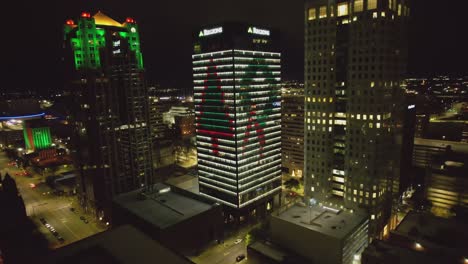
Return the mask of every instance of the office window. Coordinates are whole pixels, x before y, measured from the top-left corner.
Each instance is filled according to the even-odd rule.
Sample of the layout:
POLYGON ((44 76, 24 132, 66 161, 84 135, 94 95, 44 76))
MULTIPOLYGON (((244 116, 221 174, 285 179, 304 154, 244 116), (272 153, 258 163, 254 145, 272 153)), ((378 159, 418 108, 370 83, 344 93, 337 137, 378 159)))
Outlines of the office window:
POLYGON ((337 9, 338 13, 337 15, 338 17, 343 16, 349 15, 348 14, 348 4, 349 3, 346 2, 338 4, 337 9))
POLYGON ((364 5, 363 0, 355 0, 354 3, 354 12, 359 12, 363 11, 363 7, 364 5))
POLYGON ((327 6, 322 6, 321 8, 320 6, 319 13, 319 18, 326 18, 327 16, 327 6))
POLYGON ((377 8, 377 0, 368 0, 367 5, 367 10, 372 10, 377 8))
POLYGON ((315 20, 316 18, 316 8, 310 8, 308 11, 308 20, 315 20))

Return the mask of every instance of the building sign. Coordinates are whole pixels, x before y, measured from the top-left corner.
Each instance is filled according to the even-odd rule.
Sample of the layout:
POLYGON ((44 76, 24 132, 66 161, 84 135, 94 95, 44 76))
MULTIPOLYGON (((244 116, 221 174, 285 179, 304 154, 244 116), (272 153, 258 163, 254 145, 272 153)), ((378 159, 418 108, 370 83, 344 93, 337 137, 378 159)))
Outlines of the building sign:
POLYGON ((205 29, 201 31, 200 30, 199 37, 209 36, 210 35, 219 34, 223 32, 223 28, 222 27, 218 27, 216 28, 209 29, 205 29))
POLYGON ((255 34, 259 35, 270 36, 270 30, 255 28, 257 27, 249 27, 248 32, 248 33, 255 34))

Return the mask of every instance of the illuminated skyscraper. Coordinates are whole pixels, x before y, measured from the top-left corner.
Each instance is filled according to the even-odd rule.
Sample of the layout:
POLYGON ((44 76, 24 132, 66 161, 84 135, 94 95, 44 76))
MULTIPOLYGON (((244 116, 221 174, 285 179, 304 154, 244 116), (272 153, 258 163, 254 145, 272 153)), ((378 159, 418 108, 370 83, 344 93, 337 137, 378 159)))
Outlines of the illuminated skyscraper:
POLYGON ((148 116, 148 92, 144 82, 144 69, 137 23, 131 18, 127 18, 125 22, 120 23, 100 12, 93 16, 85 12, 76 21, 68 20, 64 27, 65 35, 64 42, 66 50, 66 64, 70 67, 71 91, 76 103, 73 113, 73 121, 76 128, 75 144, 77 152, 78 164, 81 171, 79 186, 81 201, 85 207, 93 209, 99 214, 108 209, 112 198, 115 194, 129 191, 147 185, 152 181, 151 143, 148 116))
POLYGON ((304 167, 304 88, 303 84, 292 82, 287 82, 283 84, 282 91, 282 161, 283 171, 294 177, 302 178, 304 167))
POLYGON ((281 191, 281 87, 280 54, 276 47, 278 39, 278 32, 263 28, 226 23, 222 25, 204 28, 196 32, 193 60, 194 94, 198 159, 198 174, 201 195, 208 197, 232 209, 232 215, 236 217, 247 212, 264 215, 273 205, 273 197, 281 191))
POLYGON ((406 34, 409 11, 407 0, 356 0, 342 1, 315 0, 307 2, 305 6, 305 84, 306 108, 305 141, 305 191, 307 196, 320 202, 353 209, 366 208, 370 218, 370 231, 372 235, 381 235, 395 224, 391 215, 391 208, 398 192, 401 139, 401 121, 396 113, 400 103, 401 85, 406 68, 407 54, 406 34))

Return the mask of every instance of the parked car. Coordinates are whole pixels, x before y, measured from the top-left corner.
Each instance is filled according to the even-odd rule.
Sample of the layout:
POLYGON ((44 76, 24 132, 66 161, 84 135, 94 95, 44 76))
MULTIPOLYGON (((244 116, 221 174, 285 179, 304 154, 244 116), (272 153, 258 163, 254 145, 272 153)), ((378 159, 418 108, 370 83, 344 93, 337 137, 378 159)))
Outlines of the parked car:
POLYGON ((40 221, 41 223, 45 225, 47 223, 46 220, 42 217, 41 216, 40 221))
POLYGON ((238 238, 240 239, 236 239, 234 243, 234 244, 238 244, 243 241, 242 240, 242 239, 238 238))
POLYGON ((245 260, 245 256, 246 255, 242 254, 236 257, 236 261, 239 262, 243 260, 244 258, 245 260))

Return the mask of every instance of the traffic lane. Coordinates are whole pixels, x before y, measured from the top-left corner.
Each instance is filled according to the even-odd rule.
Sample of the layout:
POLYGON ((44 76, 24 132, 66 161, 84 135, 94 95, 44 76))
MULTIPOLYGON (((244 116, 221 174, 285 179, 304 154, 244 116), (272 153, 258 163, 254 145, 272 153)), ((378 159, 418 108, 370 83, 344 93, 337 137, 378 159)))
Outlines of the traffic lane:
MULTIPOLYGON (((52 248, 57 248, 71 241, 74 241, 78 239, 78 237, 67 229, 65 227, 62 223, 60 218, 58 217, 57 216, 55 212, 51 211, 48 211, 41 215, 41 217, 44 217, 47 222, 48 223, 53 226, 53 227, 58 233, 58 235, 65 239, 65 243, 61 244, 58 239, 58 237, 52 236, 53 237, 48 236, 50 244, 51 244, 52 248)), ((52 233, 48 229, 47 232, 52 233)))
POLYGON ((58 211, 59 215, 66 221, 63 221, 63 225, 73 233, 77 236, 77 239, 84 239, 82 238, 88 237, 96 233, 92 229, 90 224, 89 223, 87 224, 82 221, 77 215, 69 210, 70 207, 65 208, 67 209, 64 208, 58 211))
MULTIPOLYGON (((246 250, 245 246, 242 242, 236 245, 235 245, 228 249, 228 251, 223 254, 224 256, 222 260, 216 263, 225 264, 240 263, 236 261, 236 259, 239 255, 244 254, 246 257, 246 250)), ((242 262, 245 261, 244 259, 242 262)))

